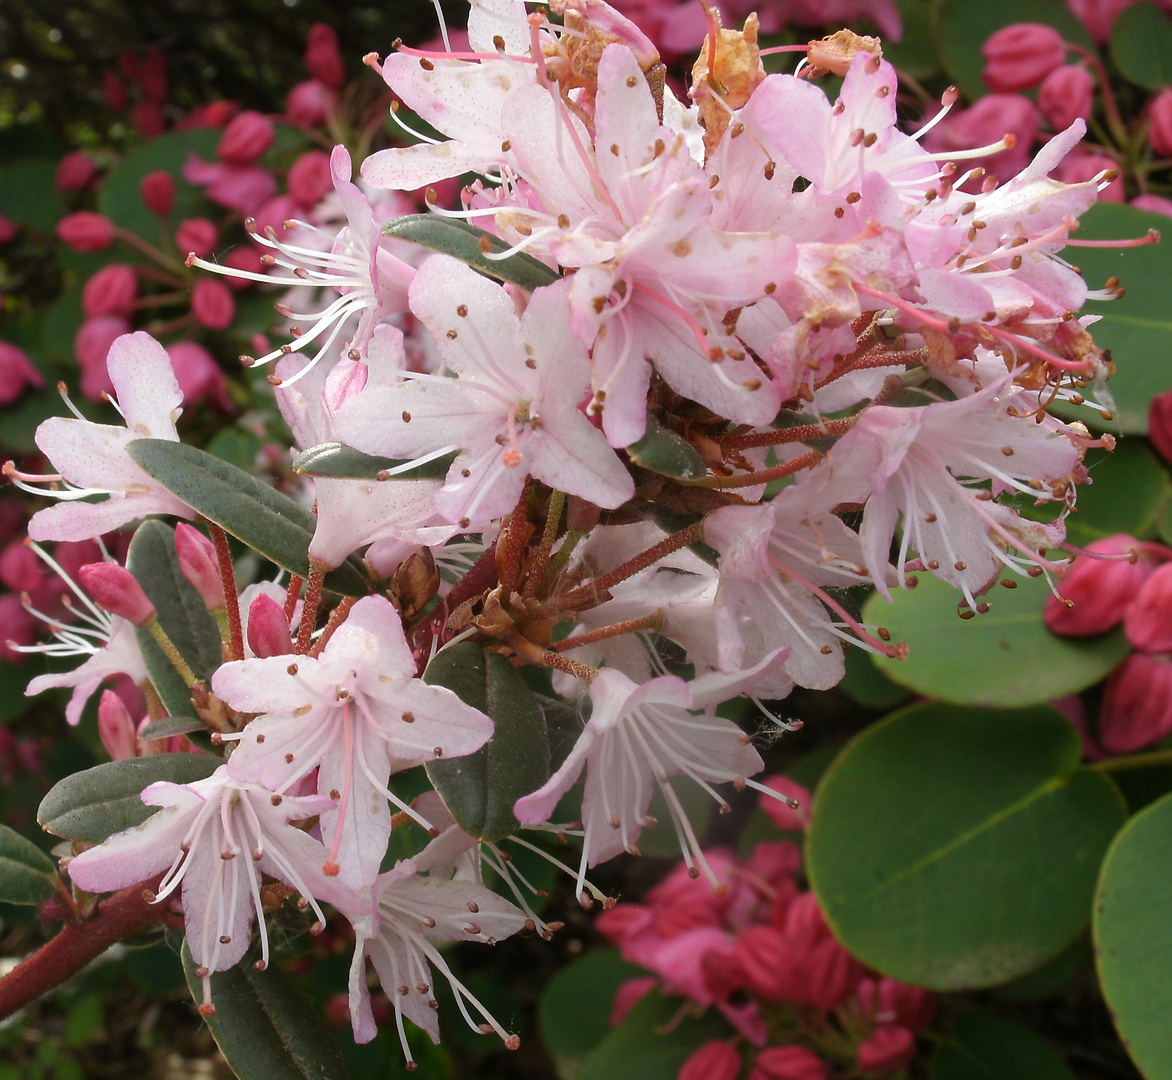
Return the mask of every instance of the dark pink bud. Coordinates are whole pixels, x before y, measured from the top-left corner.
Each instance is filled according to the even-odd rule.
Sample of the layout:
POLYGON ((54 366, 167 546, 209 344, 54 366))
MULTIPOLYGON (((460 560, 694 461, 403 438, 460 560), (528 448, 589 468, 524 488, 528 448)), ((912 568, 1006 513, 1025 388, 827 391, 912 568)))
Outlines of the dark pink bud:
POLYGON ((916 1057, 915 1035, 908 1029, 897 1025, 880 1025, 871 1035, 859 1045, 857 1052, 857 1069, 864 1073, 888 1073, 904 1068, 916 1057))
POLYGON ((1064 65, 1052 71, 1041 84, 1038 97, 1038 105, 1043 115, 1055 131, 1063 131, 1078 119, 1088 119, 1092 112, 1095 87, 1094 79, 1085 67, 1077 65, 1064 65))
POLYGON ((1099 717, 1099 735, 1102 746, 1111 754, 1129 754, 1150 745, 1172 732, 1172 658, 1135 653, 1128 657, 1107 680, 1099 717))
POLYGON ((101 268, 84 285, 82 293, 82 311, 89 319, 112 315, 127 317, 133 311, 138 292, 137 278, 132 268, 124 264, 111 263, 101 268))
POLYGON ((218 231, 213 222, 206 218, 184 219, 179 225, 175 236, 176 244, 181 254, 193 253, 199 257, 204 258, 211 254, 215 247, 218 237, 218 231))
POLYGON ((299 126, 311 128, 323 125, 338 106, 336 92, 317 79, 311 79, 294 86, 289 92, 285 100, 285 112, 288 119, 299 126))
POLYGON ((0 341, 0 405, 8 405, 18 400, 29 386, 39 388, 44 386, 44 378, 24 351, 9 343, 0 341))
POLYGON ((184 404, 193 407, 206 401, 221 412, 228 413, 234 411, 234 405, 228 391, 224 373, 208 350, 197 343, 189 341, 180 341, 166 347, 182 393, 184 404))
POLYGON ((1129 205, 1144 211, 1172 216, 1172 200, 1152 193, 1146 193, 1137 196, 1130 201, 1129 205))
POLYGON ((681 1067, 676 1080, 736 1080, 740 1073, 742 1066, 741 1054, 728 1042, 721 1040, 713 1040, 702 1045, 687 1058, 681 1067))
POLYGON ((44 565, 39 558, 25 543, 18 541, 7 545, 0 554, 0 582, 15 594, 23 592, 34 593, 40 589, 46 578, 44 565))
POLYGON ((275 136, 275 128, 272 122, 259 112, 250 110, 238 114, 226 127, 217 148, 217 157, 228 164, 244 166, 251 165, 268 150, 275 136))
POLYGON ((735 961, 744 974, 746 984, 762 998, 773 1001, 782 999, 788 996, 794 983, 794 951, 781 931, 771 926, 753 925, 744 931, 736 940, 733 953, 735 961))
POLYGON ((1084 25, 1096 42, 1103 43, 1108 41, 1116 18, 1120 12, 1135 0, 1067 0, 1067 6, 1084 25))
MULTIPOLYGON (((0 594, 0 626, 4 627, 0 639, 0 660, 18 664, 26 661, 28 655, 15 650, 12 646, 27 646, 33 644, 37 636, 37 621, 23 606, 19 597, 11 593, 0 594)), ((4 731, 8 730, 0 727, 4 731)))
POLYGON ((287 180, 287 190, 302 209, 310 209, 317 205, 327 193, 333 190, 333 185, 329 155, 319 150, 311 150, 300 156, 290 169, 287 180))
POLYGON ((252 602, 249 608, 247 623, 247 643, 256 657, 265 658, 292 653, 293 647, 288 620, 281 605, 262 592, 252 602))
POLYGON ((1162 157, 1172 156, 1172 88, 1165 88, 1159 92, 1150 106, 1148 135, 1150 144, 1155 152, 1162 157))
POLYGON ((60 192, 79 191, 86 187, 98 171, 96 164, 84 151, 78 150, 67 154, 61 159, 56 170, 55 183, 56 190, 60 192))
POLYGON ((131 331, 127 320, 120 316, 103 316, 86 320, 79 329, 74 339, 74 354, 82 370, 81 389, 84 396, 90 400, 101 401, 103 393, 113 393, 113 385, 109 377, 106 364, 109 349, 117 338, 131 331))
POLYGON ((659 985, 659 980, 654 976, 643 976, 628 979, 619 986, 614 995, 609 1021, 612 1026, 616 1026, 622 1022, 636 1004, 659 985))
POLYGON ((14 240, 18 234, 18 226, 7 217, 0 215, 0 246, 5 246, 14 240))
POLYGON ((308 32, 305 59, 306 67, 311 75, 326 86, 336 90, 342 85, 345 79, 344 64, 340 53, 337 35, 331 27, 324 23, 315 23, 308 32))
POLYGON ((1005 27, 991 35, 980 50, 986 62, 983 76, 985 84, 994 92, 1007 93, 1035 87, 1052 71, 1065 62, 1066 48, 1060 33, 1052 27, 1037 23, 1017 23, 1005 27))
MULTIPOLYGON (((264 270, 259 250, 250 245, 241 245, 233 248, 219 259, 221 265, 250 273, 261 274, 264 270)), ((247 278, 241 277, 226 277, 225 279, 232 291, 240 291, 251 287, 253 282, 247 278)))
POLYGON ((141 66, 140 83, 144 94, 148 101, 160 105, 166 101, 168 92, 167 75, 167 63, 165 55, 158 48, 152 47, 148 52, 141 66))
POLYGON ((715 949, 710 949, 701 956, 700 967, 704 984, 710 992, 714 1000, 725 1001, 737 990, 746 985, 747 977, 738 964, 735 957, 724 951, 715 949))
POLYGON ((1149 435, 1156 449, 1168 462, 1172 463, 1172 389, 1156 396, 1151 401, 1149 409, 1149 435))
POLYGON ((176 551, 181 572, 187 581, 196 589, 208 610, 213 611, 224 608, 226 604, 224 588, 214 544, 196 528, 186 523, 179 523, 176 527, 175 535, 176 551))
POLYGON ((1114 173, 1114 176, 1098 194, 1099 201, 1124 202, 1126 197, 1118 163, 1113 159, 1102 154, 1087 153, 1081 145, 1072 150, 1067 156, 1054 170, 1054 176, 1063 183, 1074 184, 1092 181, 1101 182, 1105 174, 1114 173))
POLYGON ((769 1047, 758 1053, 749 1080, 826 1080, 827 1070, 822 1060, 811 1050, 803 1046, 792 1045, 769 1047))
POLYGON ((141 73, 141 59, 131 46, 126 46, 120 52, 116 61, 119 71, 128 82, 133 84, 139 80, 141 73))
POLYGON ((257 228, 263 235, 271 227, 280 239, 291 240, 290 233, 297 230, 284 230, 284 223, 298 214, 298 204, 289 194, 281 194, 267 200, 258 208, 253 216, 257 228))
POLYGON ((832 937, 828 937, 813 946, 805 956, 801 969, 806 981, 806 996, 810 1004, 825 1011, 833 1010, 846 1001, 856 988, 863 974, 863 967, 832 937))
POLYGON ((812 945, 830 936, 830 931, 821 909, 813 892, 804 892, 792 902, 787 912, 785 928, 786 935, 791 941, 806 943, 812 945))
POLYGON ((759 796, 759 805, 778 828, 786 831, 801 832, 808 826, 810 809, 810 793, 806 788, 781 774, 770 777, 764 781, 764 785, 783 796, 782 800, 763 794, 759 796), (796 808, 790 805, 790 799, 798 804, 796 808))
POLYGON ((132 574, 123 567, 111 562, 96 562, 81 567, 78 574, 80 583, 97 603, 113 614, 121 616, 135 625, 145 625, 155 614, 155 609, 132 574))
POLYGON ((146 138, 155 138, 165 130, 165 121, 161 107, 153 101, 142 101, 134 106, 131 113, 131 121, 138 132, 146 138))
POLYGON ((879 981, 875 1017, 880 1024, 893 1022, 916 1033, 926 1028, 936 1016, 937 996, 930 990, 905 984, 895 979, 885 978, 879 981))
POLYGON ((114 110, 120 112, 128 107, 129 97, 126 87, 117 74, 111 71, 106 71, 103 76, 102 84, 103 94, 109 106, 114 110))
POLYGON ((114 241, 114 226, 110 219, 98 213, 87 211, 78 211, 63 218, 57 223, 56 234, 59 239, 73 250, 80 252, 94 252, 104 250, 114 241))
POLYGON ((137 756, 137 736, 136 727, 125 704, 120 696, 112 690, 107 689, 103 691, 98 708, 98 729, 101 742, 113 760, 123 760, 137 756))
POLYGON ((230 290, 225 283, 217 279, 205 279, 198 282, 192 291, 191 308, 194 318, 202 325, 212 329, 221 330, 227 328, 232 322, 235 315, 235 303, 230 290))
POLYGON ((173 178, 167 170, 158 170, 146 174, 140 182, 140 193, 144 203, 150 211, 160 217, 167 217, 173 206, 175 190, 173 178))
POLYGON ((1124 619, 1125 632, 1134 649, 1150 653, 1172 653, 1172 561, 1156 568, 1143 584, 1131 605, 1127 608, 1124 619))
MULTIPOLYGON (((1058 583, 1058 596, 1050 596, 1046 601, 1046 625, 1057 634, 1067 637, 1089 637, 1093 634, 1102 634, 1123 622, 1123 614, 1157 565, 1149 559, 1141 558, 1134 564, 1127 558, 1096 559, 1086 555, 1078 555, 1065 578, 1058 583)), ((1105 555, 1123 556, 1140 549, 1140 542, 1124 532, 1087 545, 1087 551, 1105 555)))

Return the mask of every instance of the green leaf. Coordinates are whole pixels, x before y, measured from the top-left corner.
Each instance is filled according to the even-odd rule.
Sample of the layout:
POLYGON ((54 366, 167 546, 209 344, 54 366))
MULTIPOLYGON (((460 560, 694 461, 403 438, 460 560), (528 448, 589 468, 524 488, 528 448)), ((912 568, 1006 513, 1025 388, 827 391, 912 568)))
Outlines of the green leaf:
POLYGON ((834 689, 857 703, 876 710, 887 710, 905 702, 910 695, 907 689, 893 682, 872 663, 870 654, 859 648, 850 648, 844 653, 845 675, 834 689))
POLYGON ((55 865, 36 845, 5 825, 0 825, 0 901, 20 905, 35 905, 50 899, 56 892, 55 882, 58 877, 55 865))
POLYGON ((142 791, 151 784, 160 781, 187 784, 210 776, 223 761, 220 757, 207 754, 180 753, 152 755, 110 762, 67 776, 56 784, 45 796, 38 809, 37 820, 46 831, 71 840, 99 843, 116 833, 140 825, 158 809, 143 803, 140 797, 142 791))
POLYGON ((958 1017, 949 1036, 939 1044, 931 1064, 933 1080, 1074 1080, 1074 1075, 1063 1059, 1047 1041, 1022 1025, 989 1013, 975 1013, 958 1017))
POLYGON ((699 480, 707 475, 707 469, 698 452, 683 437, 660 424, 656 418, 649 414, 645 434, 641 439, 626 448, 626 452, 634 463, 648 470, 680 480, 699 480))
POLYGON ((600 1042, 577 1074, 575 1080, 615 1080, 628 1077, 640 1080, 675 1080, 682 1064, 701 1044, 714 1039, 727 1038, 732 1034, 728 1024, 710 1009, 698 1018, 688 1016, 676 1023, 682 1004, 681 999, 665 997, 653 992, 636 1004, 627 1017, 600 1042))
POLYGON ((498 653, 487 653, 471 642, 462 642, 438 652, 422 675, 425 682, 452 690, 467 704, 487 714, 495 724, 493 737, 476 753, 452 759, 431 761, 426 765, 427 775, 460 826, 471 835, 486 840, 501 840, 521 828, 512 811, 515 800, 540 788, 549 777, 549 742, 541 706, 516 670, 498 653))
POLYGON ((172 715, 152 722, 138 732, 138 738, 145 740, 155 740, 188 734, 192 732, 207 732, 207 727, 199 718, 177 715, 172 715))
MULTIPOLYGON (((205 1020, 225 1060, 240 1080, 348 1080, 350 1073, 329 1029, 311 1001, 301 992, 290 975, 274 965, 259 973, 247 959, 229 970, 211 974, 211 997, 217 1011, 205 1020)), ((195 974, 195 963, 185 942, 182 951, 183 969, 193 998, 203 1000, 202 982, 195 974)))
POLYGON ((538 1005, 538 1016, 542 1039, 554 1062, 561 1080, 574 1080, 591 1051, 612 1032, 609 1018, 615 992, 627 979, 648 975, 646 970, 623 960, 617 949, 600 949, 590 952, 561 969, 545 987, 538 1005))
POLYGON ((1169 1080, 1172 1076, 1172 1026, 1167 1022, 1172 1005, 1172 882, 1168 871, 1172 861, 1172 796, 1166 796, 1132 818, 1113 842, 1103 865, 1095 899, 1093 931, 1100 983, 1120 1037, 1146 1080, 1169 1080))
MULTIPOLYGON (((131 457, 150 475, 182 501, 279 566, 305 579, 309 573, 308 547, 316 527, 316 517, 292 499, 248 473, 191 445, 155 439, 136 439, 126 446, 131 457)), ((325 576, 325 587, 344 595, 366 596, 368 581, 353 557, 325 576)))
POLYGON ((499 254, 511 246, 504 240, 464 221, 426 214, 419 214, 392 219, 383 226, 383 235, 407 240, 441 253, 451 255, 484 274, 500 281, 515 284, 528 291, 551 284, 558 279, 558 273, 527 253, 517 253, 502 259, 488 258, 480 246, 487 242, 490 254, 499 254))
POLYGON ((894 592, 892 605, 875 593, 863 607, 863 622, 887 627, 894 641, 906 641, 910 650, 906 660, 872 657, 879 670, 890 679, 921 694, 951 703, 1000 707, 1038 704, 1075 693, 1101 680, 1128 655, 1129 646, 1120 629, 1091 639, 1062 638, 1049 632, 1042 618, 1048 587, 1044 579, 1017 579, 1013 590, 997 586, 985 599, 992 606, 987 613, 964 621, 957 616, 959 592, 934 576, 922 574, 915 590, 894 592))
POLYGON ((1059 955, 1028 974, 996 988, 994 994, 999 1000, 1011 1002, 1034 1002, 1053 997, 1064 991, 1072 981, 1090 965, 1093 957, 1088 933, 1079 937, 1059 955))
POLYGON ((191 690, 171 660, 148 630, 142 627, 135 627, 134 632, 137 646, 142 657, 147 674, 159 698, 165 712, 170 716, 185 715, 192 709, 191 690))
POLYGON ((0 204, 4 209, 4 215, 15 222, 51 234, 58 221, 65 213, 65 205, 55 186, 56 161, 40 158, 26 158, 0 168, 0 204))
POLYGON ((304 450, 296 456, 293 462, 293 470, 306 475, 336 478, 367 479, 380 478, 379 473, 390 472, 396 480, 443 479, 459 452, 453 451, 417 465, 408 460, 387 458, 365 454, 339 442, 329 442, 304 450))
POLYGON ((933 5, 931 0, 897 0, 903 31, 900 42, 883 41, 883 56, 900 72, 922 81, 936 74, 940 69, 940 60, 934 36, 933 23, 933 5))
POLYGON ((891 977, 941 991, 995 986, 1035 969, 1067 947, 1087 924, 1098 864, 1126 814, 1121 798, 1109 779, 1080 765, 1081 741, 1074 727, 1056 709, 976 710, 932 704, 910 707, 863 731, 836 759, 817 790, 805 851, 811 884, 839 940, 860 960, 891 977))
POLYGON ((1146 443, 1133 439, 1121 441, 1112 453, 1094 451, 1087 456, 1086 463, 1093 482, 1078 489, 1077 513, 1067 517, 1067 536, 1074 545, 1082 546, 1117 533, 1127 533, 1141 539, 1151 535, 1169 499, 1171 486, 1168 473, 1146 443))
POLYGON ((1131 82, 1150 90, 1158 90, 1172 83, 1172 23, 1167 14, 1150 2, 1131 5, 1119 14, 1112 29, 1110 41, 1111 57, 1120 74, 1131 82))

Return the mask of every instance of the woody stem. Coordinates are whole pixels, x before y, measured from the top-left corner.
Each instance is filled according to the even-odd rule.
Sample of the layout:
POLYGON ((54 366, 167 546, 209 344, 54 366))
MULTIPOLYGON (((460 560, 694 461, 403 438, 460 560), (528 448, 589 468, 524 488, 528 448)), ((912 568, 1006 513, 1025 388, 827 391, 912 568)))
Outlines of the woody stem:
POLYGON ((229 628, 231 653, 234 660, 244 660, 243 630, 234 568, 226 534, 220 526, 209 521, 207 526, 216 551, 218 566, 224 591, 229 628))

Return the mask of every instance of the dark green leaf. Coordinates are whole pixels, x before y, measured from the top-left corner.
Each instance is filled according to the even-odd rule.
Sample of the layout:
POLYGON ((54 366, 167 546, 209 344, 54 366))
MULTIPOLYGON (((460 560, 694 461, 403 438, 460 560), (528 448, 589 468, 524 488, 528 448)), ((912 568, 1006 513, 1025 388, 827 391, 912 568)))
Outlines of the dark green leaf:
POLYGON ((872 657, 884 676, 919 693, 948 702, 999 707, 1038 704, 1075 693, 1101 680, 1125 657, 1130 649, 1121 629, 1092 639, 1063 638, 1049 632, 1041 618, 1049 589, 1044 579, 1014 579, 1017 587, 1011 590, 997 586, 985 599, 992 609, 967 621, 958 618, 958 590, 925 573, 912 591, 893 591, 894 602, 890 605, 875 593, 863 607, 864 622, 888 628, 894 641, 906 641, 910 649, 907 660, 872 657))
POLYGON ((1167 1023, 1172 1007, 1172 901, 1172 796, 1166 796, 1133 817, 1113 842, 1103 865, 1094 907, 1094 937, 1100 983, 1120 1037, 1146 1080, 1169 1080, 1172 1076, 1172 1024, 1167 1023))
POLYGON ((55 882, 58 876, 54 863, 34 844, 7 826, 0 824, 0 901, 12 904, 25 905, 39 904, 51 898, 56 892, 55 882))
POLYGON ((529 291, 551 284, 558 279, 558 273, 527 253, 517 253, 502 259, 487 258, 480 245, 486 242, 492 255, 508 250, 510 245, 498 237, 463 221, 426 214, 419 214, 392 219, 383 226, 383 235, 410 241, 438 252, 450 255, 492 278, 517 285, 529 291))
POLYGON ((661 425, 655 417, 648 415, 646 432, 643 437, 625 449, 632 462, 648 470, 680 480, 699 480, 707 475, 707 469, 700 455, 683 437, 661 425))
POLYGON ((844 653, 845 675, 834 690, 867 707, 878 710, 887 710, 905 702, 911 695, 906 688, 893 682, 882 673, 871 660, 870 654, 858 648, 851 648, 844 653))
MULTIPOLYGON (((233 465, 192 446, 163 440, 139 439, 128 443, 128 453, 143 469, 179 499, 276 564, 305 579, 309 573, 308 547, 316 527, 316 517, 289 497, 233 465)), ((359 596, 367 594, 367 581, 355 560, 349 560, 325 576, 325 587, 344 595, 359 596)))
MULTIPOLYGON (((217 1012, 205 1019, 219 1049, 239 1080, 348 1080, 350 1074, 331 1033, 320 1014, 287 973, 274 965, 259 973, 247 959, 231 969, 211 974, 211 998, 217 1012)), ((203 1000, 202 982, 195 974, 195 964, 185 941, 182 952, 183 969, 193 997, 203 1000)))
POLYGON ((412 466, 411 461, 368 455, 338 442, 330 442, 306 449, 297 455, 293 462, 294 471, 308 475, 336 478, 375 479, 385 471, 393 473, 391 478, 402 480, 429 479, 443 479, 459 451, 454 451, 419 465, 412 466))
POLYGON ((521 828, 512 811, 515 800, 540 788, 549 777, 549 741, 540 705, 517 671, 498 653, 487 653, 468 641, 444 649, 431 660, 423 676, 425 682, 451 689, 467 704, 487 714, 494 722, 494 736, 474 755, 432 761, 426 765, 429 778, 458 823, 467 833, 485 840, 500 840, 521 828))
POLYGON ((1072 543, 1081 546, 1117 533, 1126 533, 1141 538, 1151 535, 1169 498, 1170 487, 1168 473, 1144 441, 1131 439, 1121 441, 1113 453, 1091 452, 1086 461, 1093 483, 1078 490, 1078 512, 1067 517, 1067 536, 1072 543))
POLYGON ((1133 4, 1121 12, 1116 19, 1111 32, 1110 45, 1112 60, 1121 74, 1131 82, 1150 90, 1158 90, 1172 83, 1172 21, 1165 12, 1152 3, 1133 4))
POLYGON ((166 717, 152 722, 138 732, 138 738, 145 740, 156 740, 196 732, 205 732, 207 728, 203 721, 194 717, 175 715, 166 717))
POLYGON ((72 840, 99 843, 116 833, 140 824, 155 812, 156 808, 143 803, 139 795, 150 784, 160 781, 187 784, 210 776, 224 760, 213 755, 190 753, 152 755, 110 762, 73 774, 58 782, 45 796, 38 809, 37 820, 46 831, 72 840))
POLYGON ((941 990, 984 988, 1002 983, 1035 969, 1068 946, 1087 924, 1098 864, 1125 815, 1121 798, 1108 778, 1080 766, 1081 740, 1072 725, 1056 709, 976 710, 932 704, 910 707, 863 731, 838 757, 818 787, 805 850, 810 881, 838 938, 861 961, 905 982, 941 990))
POLYGON ((65 215, 65 205, 55 186, 56 161, 40 158, 28 158, 0 167, 0 204, 6 217, 17 223, 51 234, 58 220, 65 215))
POLYGON ((949 1037, 939 1044, 932 1061, 932 1080, 1074 1080, 1074 1075, 1063 1059, 1047 1041, 1022 1025, 989 1013, 976 1013, 958 1017, 949 1037))
POLYGON ((886 38, 883 42, 883 55, 898 71, 923 81, 940 71, 941 62, 936 45, 933 27, 933 0, 897 0, 903 32, 899 43, 886 38))
POLYGON ((1092 963, 1092 951, 1088 935, 1081 935, 1063 952, 1034 971, 996 988, 994 994, 1000 1000, 1012 1002, 1033 1002, 1056 996, 1064 991, 1075 978, 1092 963))

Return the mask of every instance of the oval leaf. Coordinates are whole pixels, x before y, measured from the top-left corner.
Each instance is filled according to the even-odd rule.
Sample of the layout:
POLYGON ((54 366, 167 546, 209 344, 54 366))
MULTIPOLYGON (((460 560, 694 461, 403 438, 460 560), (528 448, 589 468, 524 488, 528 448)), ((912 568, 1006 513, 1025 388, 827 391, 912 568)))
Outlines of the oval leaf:
POLYGON ((626 452, 634 463, 648 470, 680 480, 695 481, 707 476, 707 468, 696 449, 681 436, 660 424, 655 417, 648 415, 646 431, 643 437, 626 448, 626 452))
POLYGON ((68 839, 98 844, 116 833, 139 825, 158 809, 143 803, 140 794, 151 783, 166 781, 181 784, 191 783, 211 775, 224 760, 213 755, 190 753, 152 755, 110 762, 73 774, 58 782, 45 796, 38 809, 37 820, 46 831, 68 839))
POLYGON ((305 475, 349 479, 396 479, 400 480, 443 479, 459 452, 453 451, 419 464, 404 460, 368 455, 339 442, 329 442, 304 450, 295 457, 293 463, 294 471, 305 475))
POLYGON ((1047 1041, 1020 1024, 988 1013, 977 1013, 958 1017, 950 1036, 939 1045, 932 1061, 932 1080, 1073 1080, 1075 1074, 1047 1041))
POLYGON ((1135 1062, 1147 1080, 1169 1080, 1172 1076, 1172 1026, 1167 1022, 1172 1005, 1172 982, 1168 979, 1172 957, 1172 882, 1167 871, 1172 862, 1172 796, 1167 796, 1135 815, 1114 841, 1103 864, 1094 907, 1094 936, 1100 982, 1119 1034, 1135 1062))
POLYGON ((1040 966, 1071 943, 1087 924, 1097 868, 1126 811, 1111 781, 1080 765, 1081 741, 1073 726, 1054 708, 990 711, 931 705, 906 708, 863 732, 841 754, 817 788, 806 848, 807 868, 814 889, 838 938, 861 961, 905 982, 941 990, 984 988, 1005 982, 1040 966))
POLYGON ((138 732, 138 738, 145 740, 157 740, 197 732, 206 732, 207 728, 203 721, 194 717, 178 715, 172 715, 152 722, 138 732))
MULTIPOLYGON (((308 547, 316 527, 316 517, 292 499, 243 470, 192 446, 164 440, 136 439, 126 446, 131 457, 148 473, 176 497, 279 566, 305 579, 309 573, 308 547)), ((349 560, 325 576, 325 587, 344 595, 361 596, 368 592, 367 581, 356 560, 349 560)))
POLYGON ((1133 4, 1121 12, 1113 25, 1110 41, 1111 56, 1120 73, 1131 82, 1150 90, 1158 90, 1172 83, 1172 19, 1152 3, 1133 4))
POLYGON ((490 254, 499 254, 512 246, 498 237, 464 221, 427 214, 418 214, 392 219, 383 226, 383 235, 407 240, 441 253, 451 255, 484 274, 500 281, 515 284, 528 291, 551 284, 559 278, 557 272, 523 251, 501 259, 488 258, 482 244, 486 245, 490 254))
POLYGON ((0 825, 0 901, 12 904, 29 905, 43 903, 55 894, 58 877, 55 865, 37 846, 7 826, 0 825))
POLYGON ((471 642, 462 642, 437 653, 422 676, 425 682, 451 689, 466 703, 486 713, 495 724, 493 737, 475 754, 427 763, 427 775, 462 829, 480 839, 493 841, 505 838, 522 827, 513 814, 515 800, 540 788, 549 777, 550 751, 547 730, 540 705, 515 668, 498 653, 487 653, 471 642))
POLYGON ((885 676, 924 695, 951 703, 997 707, 1039 704, 1080 691, 1104 678, 1130 651, 1121 629, 1092 639, 1070 639, 1051 634, 1041 618, 1049 588, 1044 579, 1017 579, 1015 589, 996 588, 985 598, 992 607, 987 613, 964 621, 958 617, 958 591, 931 575, 923 574, 914 590, 893 592, 894 603, 889 604, 875 593, 864 606, 864 622, 888 628, 893 640, 907 642, 910 653, 905 661, 873 656, 873 661, 885 676))
MULTIPOLYGON (((239 1080, 347 1080, 351 1076, 332 1034, 315 1007, 285 971, 272 966, 258 973, 247 959, 229 970, 210 975, 211 996, 217 1012, 205 1019, 219 1049, 239 1080)), ((203 1000, 202 982, 195 974, 195 964, 185 941, 182 951, 183 970, 193 997, 203 1000)))

